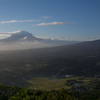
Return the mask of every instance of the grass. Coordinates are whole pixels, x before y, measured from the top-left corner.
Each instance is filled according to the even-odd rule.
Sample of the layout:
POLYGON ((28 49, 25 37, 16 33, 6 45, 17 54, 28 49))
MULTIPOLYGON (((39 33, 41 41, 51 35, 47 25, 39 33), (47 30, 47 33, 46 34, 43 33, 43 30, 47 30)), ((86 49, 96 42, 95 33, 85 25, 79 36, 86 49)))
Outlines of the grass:
POLYGON ((62 88, 69 89, 73 86, 69 86, 65 85, 66 81, 68 80, 72 80, 83 81, 85 85, 86 84, 89 84, 91 80, 94 80, 91 78, 83 78, 80 80, 81 77, 75 77, 67 78, 63 78, 53 81, 52 80, 52 79, 56 79, 56 77, 50 77, 44 76, 46 77, 34 77, 31 79, 26 81, 30 84, 28 87, 28 89, 41 90, 57 90, 62 88))
POLYGON ((60 79, 60 83, 59 80, 53 81, 50 79, 57 79, 53 77, 54 78, 50 77, 41 77, 43 78, 39 77, 41 78, 37 77, 39 78, 35 77, 35 78, 31 78, 33 79, 26 81, 29 82, 31 85, 27 88, 37 90, 55 90, 53 89, 57 90, 62 88, 69 89, 72 87, 68 86, 65 85, 66 79, 60 79))
POLYGON ((46 90, 50 91, 51 90, 57 90, 62 88, 69 89, 73 86, 71 85, 70 84, 70 83, 66 85, 67 80, 75 80, 83 82, 83 83, 80 84, 89 85, 89 83, 91 83, 94 79, 95 78, 83 77, 76 77, 64 78, 58 79, 55 77, 51 77, 50 75, 43 75, 36 77, 32 77, 23 79, 22 77, 19 77, 20 80, 18 80, 18 77, 14 79, 13 77, 9 79, 8 77, 8 79, 5 79, 6 76, 7 78, 8 74, 9 76, 10 77, 10 75, 8 73, 6 73, 2 76, 1 74, 0 78, 1 82, 0 80, 1 85, 3 83, 7 85, 8 85, 8 82, 15 82, 16 86, 17 85, 25 87, 28 86, 28 89, 39 90, 44 90, 42 91, 46 90), (52 81, 55 79, 56 79, 58 80, 52 81))

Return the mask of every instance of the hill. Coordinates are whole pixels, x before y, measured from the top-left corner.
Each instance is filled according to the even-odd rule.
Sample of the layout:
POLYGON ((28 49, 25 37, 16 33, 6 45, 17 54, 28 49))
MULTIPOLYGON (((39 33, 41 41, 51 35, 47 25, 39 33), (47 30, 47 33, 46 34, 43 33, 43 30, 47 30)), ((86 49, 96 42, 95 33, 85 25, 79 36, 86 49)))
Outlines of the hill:
POLYGON ((15 71, 13 70, 18 70, 17 73, 21 73, 20 72, 25 74, 32 73, 36 74, 43 73, 48 74, 52 73, 57 74, 93 74, 99 74, 100 72, 100 59, 100 40, 95 40, 97 41, 93 41, 81 43, 71 45, 63 46, 53 47, 47 48, 35 49, 19 50, 5 51, 1 51, 0 54, 1 66, 1 70, 8 69, 8 70, 12 70, 13 73, 15 71))

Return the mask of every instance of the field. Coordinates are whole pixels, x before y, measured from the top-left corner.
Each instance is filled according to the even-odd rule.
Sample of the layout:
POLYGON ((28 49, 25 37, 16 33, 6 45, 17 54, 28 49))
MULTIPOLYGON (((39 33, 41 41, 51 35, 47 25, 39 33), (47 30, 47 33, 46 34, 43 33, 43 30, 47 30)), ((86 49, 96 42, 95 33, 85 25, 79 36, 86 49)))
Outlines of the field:
POLYGON ((93 82, 94 78, 92 78, 86 77, 88 78, 76 77, 64 78, 58 79, 55 77, 45 77, 47 76, 43 77, 39 76, 40 77, 34 77, 28 80, 27 79, 27 84, 24 86, 28 86, 28 89, 39 90, 44 90, 42 91, 47 90, 58 90, 62 88, 66 89, 70 89, 73 88, 71 87, 76 85, 67 85, 66 86, 67 80, 77 80, 77 83, 81 81, 81 83, 79 84, 88 85, 91 83, 92 80, 93 82))

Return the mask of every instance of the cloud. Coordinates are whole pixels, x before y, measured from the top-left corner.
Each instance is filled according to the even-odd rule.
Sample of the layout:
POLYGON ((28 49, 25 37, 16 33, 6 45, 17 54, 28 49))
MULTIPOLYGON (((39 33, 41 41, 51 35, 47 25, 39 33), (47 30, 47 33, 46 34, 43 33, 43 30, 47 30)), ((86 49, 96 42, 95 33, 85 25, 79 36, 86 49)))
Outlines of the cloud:
POLYGON ((0 32, 0 36, 11 36, 13 34, 19 33, 23 30, 17 30, 19 31, 9 32, 0 32))
POLYGON ((58 37, 58 40, 68 41, 69 40, 68 37, 58 37))
POLYGON ((50 18, 52 17, 45 16, 43 17, 41 18, 50 18))
POLYGON ((20 40, 24 40, 27 39, 27 36, 23 38, 20 40))
POLYGON ((58 38, 63 38, 65 37, 58 36, 58 38))
POLYGON ((2 36, 12 36, 10 34, 1 32, 0 34, 0 38, 2 36))
MULTIPOLYGON (((42 19, 38 19, 36 20, 31 19, 29 20, 15 20, 5 21, 1 21, 0 24, 9 23, 14 23, 23 22, 27 22, 38 21, 42 19)), ((45 16, 41 18, 47 18, 45 19, 50 18, 52 17, 45 16)))
POLYGON ((43 39, 50 39, 50 37, 44 36, 43 35, 43 39))
POLYGON ((12 23, 21 22, 27 22, 38 21, 36 20, 30 19, 32 20, 15 20, 5 21, 1 21, 0 24, 8 23, 12 23))
POLYGON ((67 22, 66 23, 62 22, 52 22, 50 23, 43 23, 32 25, 35 26, 42 26, 55 25, 62 25, 71 24, 67 22))
POLYGON ((23 30, 17 30, 19 31, 9 32, 0 32, 0 37, 9 37, 13 35, 14 34, 19 33, 23 30))
POLYGON ((25 30, 17 30, 19 31, 8 32, 6 33, 11 35, 22 32, 23 31, 25 30))
POLYGON ((57 41, 55 40, 60 41, 69 41, 69 38, 67 37, 62 37, 58 36, 57 38, 52 38, 45 36, 41 37, 37 36, 35 37, 46 40, 51 40, 55 41, 53 40, 57 41))
POLYGON ((10 34, 6 33, 2 33, 4 32, 0 33, 0 39, 2 39, 12 36, 10 34))

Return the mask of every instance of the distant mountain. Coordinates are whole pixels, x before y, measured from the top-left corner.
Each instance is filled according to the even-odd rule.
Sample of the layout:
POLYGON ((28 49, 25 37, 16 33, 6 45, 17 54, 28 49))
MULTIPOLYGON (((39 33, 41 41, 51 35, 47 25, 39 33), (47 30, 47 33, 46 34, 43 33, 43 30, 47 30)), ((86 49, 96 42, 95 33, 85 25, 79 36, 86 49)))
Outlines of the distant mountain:
POLYGON ((34 37, 31 33, 24 31, 19 31, 13 34, 11 34, 11 36, 5 39, 0 40, 2 42, 27 42, 25 41, 30 42, 39 41, 39 42, 44 40, 42 39, 41 39, 34 37))
POLYGON ((32 42, 30 43, 35 42, 49 43, 53 43, 62 45, 67 44, 74 44, 80 42, 78 41, 69 41, 61 40, 53 39, 55 40, 50 39, 46 39, 38 38, 34 36, 30 33, 25 31, 19 30, 21 31, 17 31, 9 34, 11 35, 11 36, 7 38, 3 39, 0 40, 0 42, 9 43, 14 42, 12 43, 17 42, 32 42))

